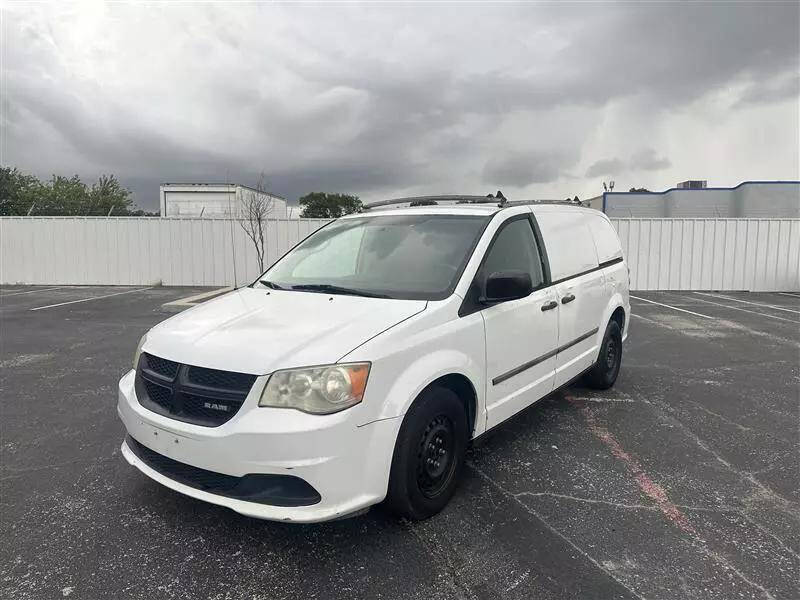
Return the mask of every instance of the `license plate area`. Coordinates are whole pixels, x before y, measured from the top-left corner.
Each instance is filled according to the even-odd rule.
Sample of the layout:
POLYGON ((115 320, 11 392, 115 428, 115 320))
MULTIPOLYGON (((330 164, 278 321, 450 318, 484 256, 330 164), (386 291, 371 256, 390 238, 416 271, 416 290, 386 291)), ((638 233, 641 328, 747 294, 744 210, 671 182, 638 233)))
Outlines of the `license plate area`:
POLYGON ((152 450, 175 460, 180 460, 180 456, 186 452, 186 443, 191 443, 191 439, 168 430, 154 426, 140 420, 137 435, 134 436, 140 443, 148 447, 152 450))

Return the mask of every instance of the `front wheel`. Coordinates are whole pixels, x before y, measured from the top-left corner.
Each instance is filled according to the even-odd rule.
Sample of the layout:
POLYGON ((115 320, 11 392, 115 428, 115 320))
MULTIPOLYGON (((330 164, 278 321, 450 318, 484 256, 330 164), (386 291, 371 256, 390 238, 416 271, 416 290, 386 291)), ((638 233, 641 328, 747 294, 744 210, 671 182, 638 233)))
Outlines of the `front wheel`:
POLYGON ((423 392, 407 413, 401 426, 394 452, 386 501, 387 508, 395 514, 415 520, 426 519, 441 511, 453 495, 463 466, 468 437, 466 416, 463 404, 453 392, 445 388, 433 387, 423 392))
POLYGON ((618 322, 611 320, 608 325, 603 340, 597 361, 586 376, 586 382, 591 388, 603 390, 613 386, 617 378, 620 369, 622 356, 622 336, 618 322))

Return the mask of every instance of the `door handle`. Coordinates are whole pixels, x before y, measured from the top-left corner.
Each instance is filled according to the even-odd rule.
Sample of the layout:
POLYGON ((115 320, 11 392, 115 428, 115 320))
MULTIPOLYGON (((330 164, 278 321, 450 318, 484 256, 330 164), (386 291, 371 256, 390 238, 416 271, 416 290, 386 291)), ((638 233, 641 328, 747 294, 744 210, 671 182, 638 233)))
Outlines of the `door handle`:
POLYGON ((546 311, 550 310, 555 309, 558 305, 556 301, 551 301, 542 305, 541 308, 542 311, 546 311))
POLYGON ((575 296, 574 295, 570 293, 562 298, 561 301, 562 304, 567 304, 575 300, 575 296))

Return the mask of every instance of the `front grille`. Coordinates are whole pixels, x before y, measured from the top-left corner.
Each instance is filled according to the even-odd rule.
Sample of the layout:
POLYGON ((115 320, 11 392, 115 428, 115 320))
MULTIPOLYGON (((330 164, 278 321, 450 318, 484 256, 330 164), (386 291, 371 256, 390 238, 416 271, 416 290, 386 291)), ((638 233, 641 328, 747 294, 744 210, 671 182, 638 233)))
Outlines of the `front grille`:
POLYGON ((128 435, 125 443, 135 455, 152 469, 173 480, 193 488, 219 495, 257 503, 288 507, 313 505, 321 501, 321 496, 308 482, 296 476, 272 474, 248 474, 241 477, 232 476, 211 471, 185 464, 153 451, 128 435))
POLYGON ((171 407, 171 400, 172 392, 171 388, 160 385, 144 379, 144 388, 149 399, 168 411, 171 407))
POLYGON ((188 370, 188 381, 194 384, 219 389, 228 389, 240 391, 249 391, 257 376, 240 373, 197 367, 190 367, 188 370))
POLYGON ((221 425, 229 420, 238 412, 256 379, 256 375, 225 371, 181 364, 146 353, 142 353, 137 370, 135 382, 136 395, 141 405, 159 414, 182 421, 204 426, 213 427, 221 425))
POLYGON ((158 374, 173 380, 177 374, 180 364, 172 361, 144 353, 147 368, 158 374))

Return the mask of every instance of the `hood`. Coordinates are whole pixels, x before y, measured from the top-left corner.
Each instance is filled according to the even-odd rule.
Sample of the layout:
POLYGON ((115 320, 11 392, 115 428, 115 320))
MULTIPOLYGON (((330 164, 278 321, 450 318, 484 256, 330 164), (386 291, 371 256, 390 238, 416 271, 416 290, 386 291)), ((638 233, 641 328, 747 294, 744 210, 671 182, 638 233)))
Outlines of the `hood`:
POLYGON ((161 357, 186 364, 261 375, 279 369, 333 363, 367 340, 407 318, 425 309, 427 302, 422 300, 398 300, 304 292, 242 288, 183 312, 157 325, 149 333, 142 350, 161 357))

